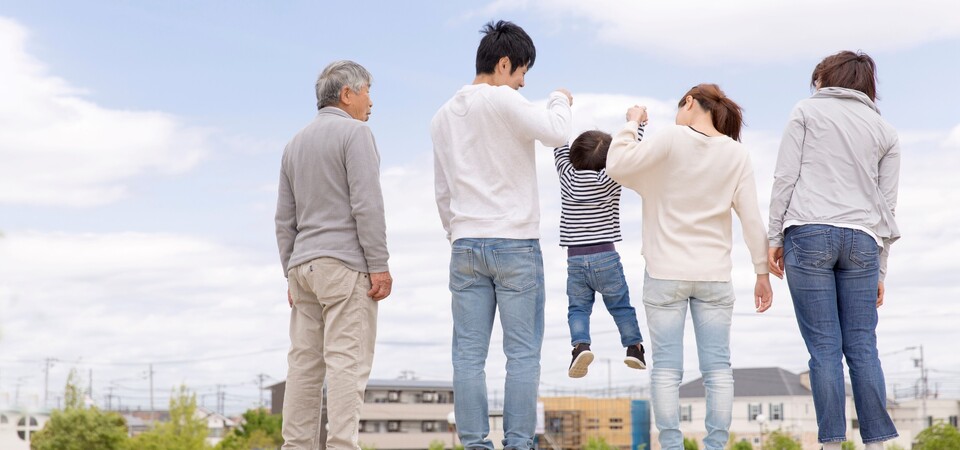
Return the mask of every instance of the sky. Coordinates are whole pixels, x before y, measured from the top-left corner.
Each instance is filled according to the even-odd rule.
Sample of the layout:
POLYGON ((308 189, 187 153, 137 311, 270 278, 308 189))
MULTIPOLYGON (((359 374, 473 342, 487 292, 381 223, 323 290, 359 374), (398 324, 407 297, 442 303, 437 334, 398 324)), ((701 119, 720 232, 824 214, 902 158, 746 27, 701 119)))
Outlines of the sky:
MULTIPOLYGON (((240 412, 260 403, 259 382, 269 385, 285 379, 289 312, 273 226, 280 157, 285 143, 316 114, 314 83, 319 70, 336 59, 353 59, 373 72, 373 114, 369 123, 379 145, 394 292, 380 304, 377 348, 372 377, 450 380, 451 317, 447 276, 449 249, 434 203, 429 119, 458 88, 472 82, 480 26, 492 19, 508 19, 524 27, 537 45, 537 58, 520 93, 541 104, 553 89, 564 86, 574 94, 574 131, 619 129, 628 106, 647 104, 651 117, 648 134, 673 121, 678 97, 700 81, 717 83, 745 109, 744 140, 755 166, 762 217, 766 216, 779 137, 793 104, 810 95, 810 72, 821 58, 842 49, 863 50, 875 58, 879 69, 879 109, 900 134, 903 154, 897 215, 903 237, 891 250, 885 305, 879 311, 878 344, 891 396, 911 395, 921 371, 914 365, 922 347, 931 391, 960 399, 960 360, 953 346, 960 337, 960 257, 960 89, 960 6, 949 0, 808 2, 684 2, 543 0, 476 2, 38 2, 11 0, 0 8, 0 405, 55 406, 69 371, 76 369, 98 405, 150 408, 150 372, 152 364, 155 407, 165 407, 171 388, 183 383, 195 391, 201 404, 213 407, 218 388, 227 393, 226 412, 240 412)), ((549 149, 538 146, 537 155, 547 299, 541 385, 543 394, 600 394, 606 390, 643 396, 650 374, 626 368, 613 321, 601 305, 593 310, 593 348, 598 358, 585 379, 567 378, 570 348, 566 319, 565 258, 559 243, 559 188, 549 149)), ((785 281, 773 279, 774 306, 763 315, 753 312, 750 260, 738 230, 735 234, 733 282, 738 294, 731 341, 734 368, 781 367, 796 373, 805 370, 807 358, 785 281)), ((640 300, 644 263, 640 250, 640 198, 625 191, 621 210, 624 241, 618 245, 643 332, 647 330, 640 300)), ((504 360, 497 329, 486 368, 491 396, 502 395, 504 360)), ((685 381, 699 377, 692 328, 686 327, 685 381)))

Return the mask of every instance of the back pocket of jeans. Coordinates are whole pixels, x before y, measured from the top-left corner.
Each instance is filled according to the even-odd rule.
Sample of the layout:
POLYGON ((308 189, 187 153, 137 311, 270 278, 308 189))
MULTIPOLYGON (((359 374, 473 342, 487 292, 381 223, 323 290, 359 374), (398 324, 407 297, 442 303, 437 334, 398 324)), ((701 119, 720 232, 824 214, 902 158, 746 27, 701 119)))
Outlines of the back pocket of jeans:
POLYGON ((616 294, 623 290, 625 284, 625 278, 623 273, 622 264, 618 261, 616 264, 600 268, 595 270, 596 279, 598 284, 597 289, 600 293, 609 295, 616 294))
POLYGON ((462 290, 472 285, 476 280, 476 274, 474 268, 473 250, 469 248, 458 248, 454 247, 451 252, 450 269, 450 280, 449 285, 451 290, 462 290))
POLYGON ((798 264, 802 266, 821 267, 828 261, 832 259, 832 255, 830 235, 830 229, 825 228, 806 232, 801 230, 795 233, 791 233, 788 237, 791 243, 790 249, 796 253, 798 264))
POLYGON ((511 290, 519 292, 525 291, 537 285, 537 270, 535 249, 531 247, 517 247, 515 248, 505 248, 492 250, 497 270, 496 278, 499 284, 511 290))
POLYGON ((867 269, 879 267, 879 257, 880 247, 872 237, 863 232, 858 231, 854 233, 851 246, 850 260, 862 268, 867 269))

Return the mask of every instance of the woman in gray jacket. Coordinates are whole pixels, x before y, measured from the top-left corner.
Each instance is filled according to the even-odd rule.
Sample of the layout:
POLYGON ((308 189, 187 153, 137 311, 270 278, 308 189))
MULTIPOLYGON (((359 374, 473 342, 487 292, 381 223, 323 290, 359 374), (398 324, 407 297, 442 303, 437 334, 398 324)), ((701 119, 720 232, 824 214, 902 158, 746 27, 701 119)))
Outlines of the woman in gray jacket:
POLYGON ((899 177, 900 149, 896 131, 882 119, 876 106, 876 66, 867 54, 844 51, 825 58, 813 71, 811 83, 816 90, 813 96, 796 104, 781 141, 771 199, 769 229, 769 269, 778 278, 786 273, 799 327, 810 356, 810 378, 819 428, 818 437, 825 450, 838 449, 846 438, 845 393, 842 359, 847 358, 861 436, 867 450, 882 449, 882 442, 899 436, 885 408, 886 390, 876 344, 877 309, 883 302, 887 257, 891 244, 900 237, 894 217, 899 177))

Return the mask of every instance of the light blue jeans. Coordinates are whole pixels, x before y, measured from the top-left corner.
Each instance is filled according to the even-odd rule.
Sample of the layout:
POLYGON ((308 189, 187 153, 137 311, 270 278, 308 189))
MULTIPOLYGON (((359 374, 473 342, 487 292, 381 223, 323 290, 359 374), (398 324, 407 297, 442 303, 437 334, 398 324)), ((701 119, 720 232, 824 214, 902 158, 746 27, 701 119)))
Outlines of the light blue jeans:
POLYGON ((453 330, 452 353, 456 425, 459 437, 465 449, 494 449, 494 445, 487 437, 489 433, 488 397, 486 389, 485 366, 494 318, 498 310, 503 331, 503 349, 507 359, 503 414, 504 437, 502 444, 504 449, 532 449, 536 423, 536 408, 540 375, 540 361, 544 327, 544 309, 545 297, 542 256, 538 240, 492 239, 465 239, 453 241, 450 268, 450 290, 452 294, 453 330))
POLYGON ((655 423, 659 431, 659 442, 663 450, 683 450, 683 438, 680 428, 679 386, 683 375, 683 342, 685 318, 689 306, 695 331, 700 368, 706 392, 706 435, 704 445, 706 450, 722 450, 727 444, 732 416, 734 385, 730 360, 729 336, 735 297, 731 282, 702 282, 654 279, 645 273, 643 297, 652 348, 651 395, 655 423))
POLYGON ((849 370, 861 436, 864 443, 881 442, 899 436, 887 411, 885 380, 878 354, 876 331, 878 316, 876 304, 878 292, 880 248, 872 237, 861 231, 824 225, 813 224, 791 227, 786 230, 784 244, 784 264, 799 327, 809 353, 810 380, 817 418, 819 442, 837 442, 846 440, 845 389, 842 361, 845 357, 849 370))

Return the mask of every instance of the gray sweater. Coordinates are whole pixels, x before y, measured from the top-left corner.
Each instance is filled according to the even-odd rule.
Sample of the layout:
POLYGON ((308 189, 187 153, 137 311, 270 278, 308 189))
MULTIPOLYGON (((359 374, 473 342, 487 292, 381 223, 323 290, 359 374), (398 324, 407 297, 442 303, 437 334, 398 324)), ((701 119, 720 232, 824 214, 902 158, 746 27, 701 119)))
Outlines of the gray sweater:
POLYGON ((321 108, 315 119, 295 136, 286 146, 282 158, 276 219, 277 240, 284 273, 301 264, 320 257, 330 257, 341 261, 352 270, 375 273, 388 271, 384 208, 379 178, 380 157, 371 131, 367 125, 350 117, 346 112, 334 107, 321 108))
POLYGON ((784 223, 802 224, 815 223, 855 226, 869 230, 884 243, 881 255, 880 278, 884 279, 890 245, 901 236, 895 220, 900 164, 900 149, 897 133, 880 115, 876 106, 864 93, 850 89, 830 87, 818 90, 813 96, 798 103, 792 113, 780 146, 771 198, 768 234, 770 247, 783 247, 784 223))

